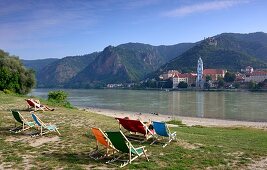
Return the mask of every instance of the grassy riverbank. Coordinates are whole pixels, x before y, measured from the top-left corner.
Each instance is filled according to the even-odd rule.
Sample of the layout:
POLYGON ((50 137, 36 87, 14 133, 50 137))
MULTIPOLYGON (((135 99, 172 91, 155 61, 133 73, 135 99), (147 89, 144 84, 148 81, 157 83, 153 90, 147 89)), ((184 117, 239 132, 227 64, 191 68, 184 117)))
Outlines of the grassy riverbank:
MULTIPOLYGON (((58 137, 56 133, 51 133, 45 136, 33 138, 28 134, 32 131, 15 134, 8 131, 13 127, 15 122, 9 110, 12 109, 18 109, 27 120, 31 120, 30 114, 26 110, 27 106, 23 96, 7 95, 0 92, 0 169, 62 169, 60 168, 69 169, 112 168, 116 166, 104 164, 105 160, 95 161, 87 155, 95 148, 95 140, 90 131, 90 127, 100 127, 103 131, 114 130, 118 130, 118 123, 114 118, 75 109, 69 109, 61 107, 55 107, 55 111, 49 111, 36 114, 45 122, 50 122, 57 125, 62 135, 58 137)), ((170 128, 177 133, 178 141, 172 143, 165 148, 161 148, 161 144, 157 144, 150 146, 148 142, 142 143, 147 147, 150 162, 146 162, 144 157, 137 159, 130 165, 125 168, 133 168, 140 169, 144 168, 155 169, 204 169, 208 168, 215 169, 241 169, 252 168, 256 166, 266 168, 267 158, 267 131, 250 128, 224 128, 216 127, 216 128, 197 126, 192 127, 183 126, 170 128)), ((139 146, 139 143, 133 142, 134 146, 139 146)))

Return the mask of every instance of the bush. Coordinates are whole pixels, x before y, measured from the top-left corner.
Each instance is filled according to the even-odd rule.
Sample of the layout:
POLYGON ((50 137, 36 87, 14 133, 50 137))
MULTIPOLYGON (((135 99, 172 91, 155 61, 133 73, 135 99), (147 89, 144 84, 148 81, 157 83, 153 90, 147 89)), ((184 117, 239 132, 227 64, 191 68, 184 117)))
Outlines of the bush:
POLYGON ((5 89, 2 91, 6 94, 12 94, 13 92, 7 89, 5 89))
POLYGON ((57 91, 50 91, 48 94, 48 101, 54 104, 61 105, 67 108, 73 108, 73 107, 67 100, 68 95, 65 91, 59 90, 57 91))
POLYGON ((65 102, 67 98, 68 94, 64 91, 60 90, 56 91, 50 91, 48 95, 48 101, 57 102, 62 103, 60 102, 65 102))
POLYGON ((188 84, 187 83, 182 81, 182 83, 181 81, 178 85, 178 88, 187 88, 188 86, 188 84))

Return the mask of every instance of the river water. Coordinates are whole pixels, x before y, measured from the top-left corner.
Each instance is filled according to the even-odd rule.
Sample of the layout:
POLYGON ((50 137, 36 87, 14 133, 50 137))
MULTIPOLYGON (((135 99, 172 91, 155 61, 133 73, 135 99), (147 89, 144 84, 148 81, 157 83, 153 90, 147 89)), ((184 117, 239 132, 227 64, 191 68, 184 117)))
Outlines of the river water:
MULTIPOLYGON (((129 90, 103 89, 99 90, 95 89, 62 89, 69 94, 68 100, 72 105, 85 108, 92 107, 115 110, 128 111, 139 113, 156 113, 192 117, 214 118, 219 119, 254 121, 267 122, 267 93, 239 92, 219 92, 185 91, 161 91, 139 90, 129 90)), ((54 89, 34 89, 30 95, 46 98, 49 91, 56 90, 54 89)))

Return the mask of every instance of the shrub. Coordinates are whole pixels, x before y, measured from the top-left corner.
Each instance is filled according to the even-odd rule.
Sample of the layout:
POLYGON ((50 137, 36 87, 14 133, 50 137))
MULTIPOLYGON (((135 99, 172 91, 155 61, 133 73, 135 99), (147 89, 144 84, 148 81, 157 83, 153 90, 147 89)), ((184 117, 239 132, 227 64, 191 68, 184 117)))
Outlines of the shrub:
POLYGON ((178 85, 178 88, 187 88, 188 86, 189 85, 185 82, 181 81, 178 85))
POLYGON ((13 92, 7 89, 5 89, 2 91, 6 94, 12 94, 13 92))
POLYGON ((54 104, 61 105, 67 108, 73 108, 73 107, 67 100, 68 95, 65 91, 59 90, 57 91, 50 91, 48 94, 48 101, 54 104))
POLYGON ((68 95, 65 91, 59 90, 57 91, 50 91, 48 95, 48 101, 59 102, 59 103, 67 101, 66 100, 68 95))

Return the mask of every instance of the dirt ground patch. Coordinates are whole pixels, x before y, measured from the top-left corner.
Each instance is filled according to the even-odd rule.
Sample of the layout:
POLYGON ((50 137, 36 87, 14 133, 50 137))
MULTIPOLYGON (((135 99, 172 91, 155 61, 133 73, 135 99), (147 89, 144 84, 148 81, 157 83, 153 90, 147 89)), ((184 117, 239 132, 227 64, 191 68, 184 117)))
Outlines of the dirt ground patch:
POLYGON ((202 146, 203 146, 203 144, 197 143, 192 144, 184 140, 178 139, 177 140, 177 144, 181 147, 185 149, 196 149, 202 146))
POLYGON ((252 161, 254 162, 248 165, 250 166, 247 166, 247 169, 250 170, 266 170, 267 168, 267 157, 266 157, 262 158, 263 159, 252 161))
POLYGON ((51 137, 44 137, 46 136, 39 137, 41 136, 36 137, 24 136, 19 136, 15 137, 11 136, 12 137, 9 137, 4 141, 9 142, 18 142, 27 143, 31 146, 33 147, 37 147, 42 145, 46 143, 55 142, 59 141, 61 139, 57 136, 51 137))

